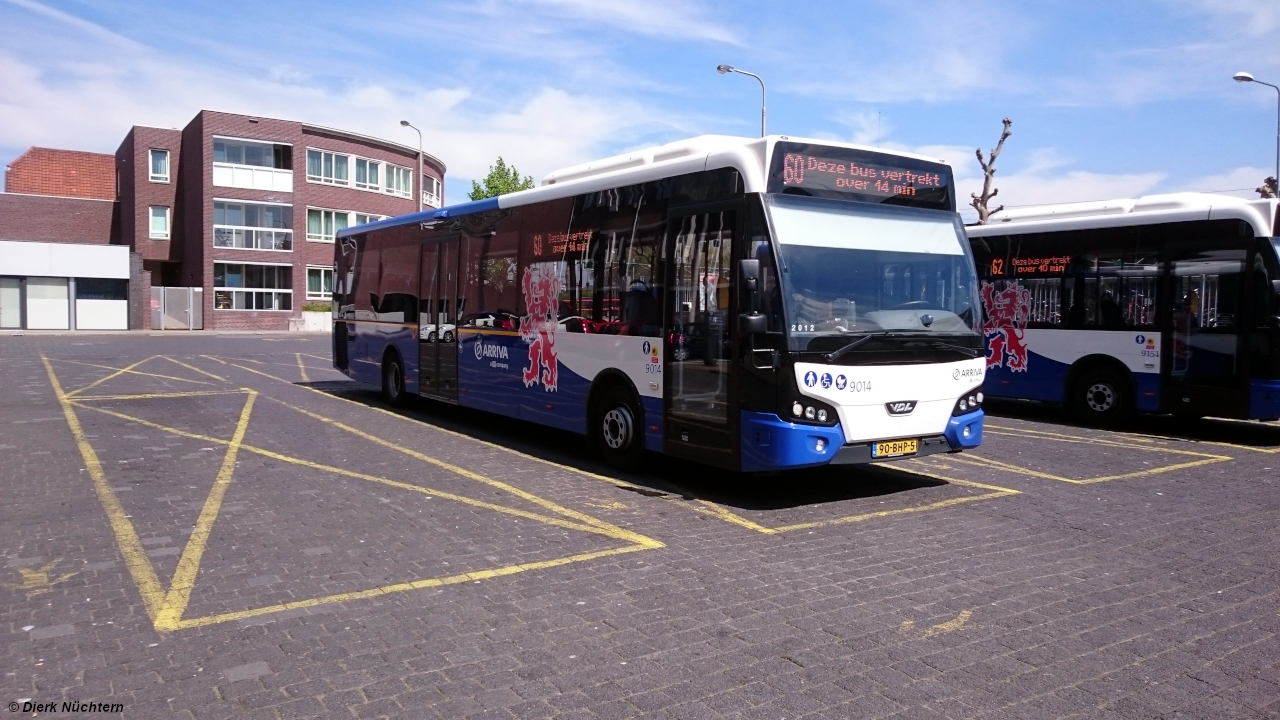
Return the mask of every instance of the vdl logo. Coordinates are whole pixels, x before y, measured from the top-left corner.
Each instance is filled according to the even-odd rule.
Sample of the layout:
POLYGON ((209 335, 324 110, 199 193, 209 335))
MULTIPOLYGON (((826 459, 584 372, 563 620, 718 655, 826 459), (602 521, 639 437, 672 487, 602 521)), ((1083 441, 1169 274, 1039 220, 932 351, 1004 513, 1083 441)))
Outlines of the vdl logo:
POLYGON ((817 383, 817 375, 814 371, 810 371, 805 374, 804 379, 805 385, 808 387, 814 387, 817 383))

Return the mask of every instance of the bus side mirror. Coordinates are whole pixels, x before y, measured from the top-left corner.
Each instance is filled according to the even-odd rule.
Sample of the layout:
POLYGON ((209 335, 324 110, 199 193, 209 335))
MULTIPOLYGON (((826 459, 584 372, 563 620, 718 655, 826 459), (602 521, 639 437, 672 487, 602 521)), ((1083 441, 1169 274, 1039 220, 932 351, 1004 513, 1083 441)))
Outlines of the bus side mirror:
POLYGON ((755 294, 759 289, 760 264, 758 259, 742 259, 739 263, 739 273, 743 283, 743 287, 749 292, 755 294))
POLYGON ((745 336, 766 333, 768 329, 768 316, 759 313, 749 314, 744 313, 739 315, 739 327, 741 334, 745 336))

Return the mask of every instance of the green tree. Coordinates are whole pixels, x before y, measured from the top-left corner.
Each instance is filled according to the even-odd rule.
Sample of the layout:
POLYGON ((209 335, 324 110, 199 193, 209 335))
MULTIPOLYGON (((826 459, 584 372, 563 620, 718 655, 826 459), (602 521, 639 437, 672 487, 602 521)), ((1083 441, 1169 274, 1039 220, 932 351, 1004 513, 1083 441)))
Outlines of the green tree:
POLYGON ((534 182, 532 176, 525 176, 522 180, 515 166, 508 167, 503 158, 499 157, 483 181, 483 185, 473 181, 471 191, 468 196, 473 201, 534 188, 534 182))

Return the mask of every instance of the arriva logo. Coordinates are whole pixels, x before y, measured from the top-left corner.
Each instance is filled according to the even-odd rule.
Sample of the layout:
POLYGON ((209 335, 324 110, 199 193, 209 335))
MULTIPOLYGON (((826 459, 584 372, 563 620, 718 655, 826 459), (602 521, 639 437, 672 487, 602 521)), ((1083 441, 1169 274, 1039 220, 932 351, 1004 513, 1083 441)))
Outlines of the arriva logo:
POLYGON ((477 335, 474 348, 476 360, 486 358, 508 359, 508 352, 506 347, 501 345, 487 344, 483 344, 482 337, 477 335))

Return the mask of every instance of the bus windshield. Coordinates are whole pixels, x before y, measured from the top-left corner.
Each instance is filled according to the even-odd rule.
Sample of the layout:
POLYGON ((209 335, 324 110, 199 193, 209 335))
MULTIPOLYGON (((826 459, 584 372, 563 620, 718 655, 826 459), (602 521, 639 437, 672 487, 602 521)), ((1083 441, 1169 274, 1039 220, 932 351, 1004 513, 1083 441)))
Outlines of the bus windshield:
POLYGON ((969 250, 958 216, 953 213, 770 194, 767 203, 776 239, 790 349, 797 351, 831 351, 847 344, 852 336, 923 337, 962 336, 976 344, 977 283, 969 250))

